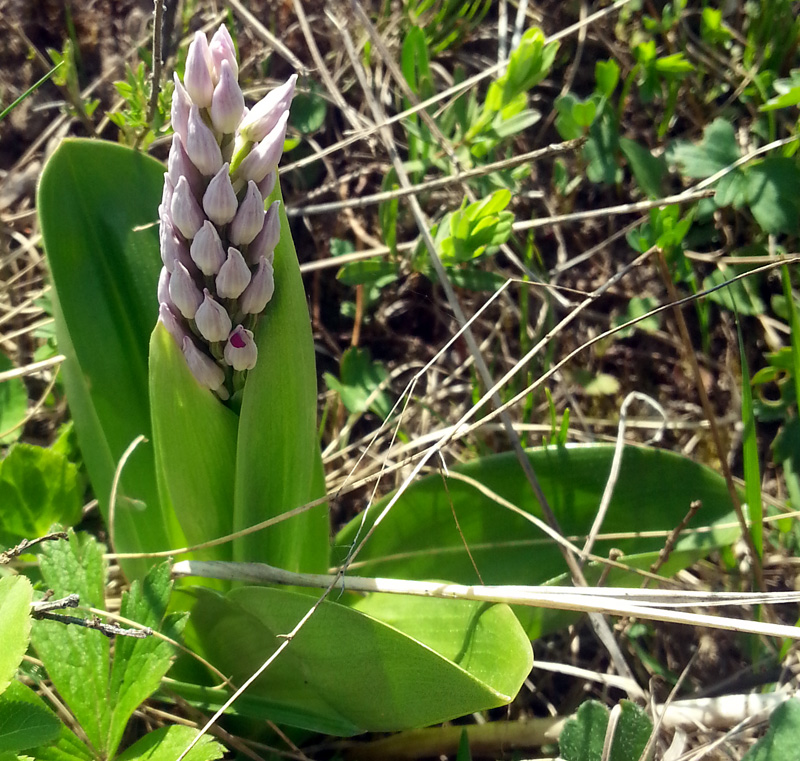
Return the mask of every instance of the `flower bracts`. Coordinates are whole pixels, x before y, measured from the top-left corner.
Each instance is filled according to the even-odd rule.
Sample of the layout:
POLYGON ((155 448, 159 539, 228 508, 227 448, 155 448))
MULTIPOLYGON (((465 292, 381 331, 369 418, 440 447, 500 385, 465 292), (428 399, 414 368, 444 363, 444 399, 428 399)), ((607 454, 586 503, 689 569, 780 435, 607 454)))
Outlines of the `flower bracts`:
POLYGON ((253 336, 254 323, 274 294, 273 255, 281 233, 276 200, 265 213, 264 202, 274 187, 297 76, 269 93, 248 112, 237 80, 238 70, 233 41, 223 24, 209 41, 198 31, 189 48, 183 84, 176 75, 171 115, 174 133, 159 211, 162 270, 158 288, 161 321, 177 341, 196 380, 226 400, 244 384, 244 372, 256 366, 257 350, 253 336))

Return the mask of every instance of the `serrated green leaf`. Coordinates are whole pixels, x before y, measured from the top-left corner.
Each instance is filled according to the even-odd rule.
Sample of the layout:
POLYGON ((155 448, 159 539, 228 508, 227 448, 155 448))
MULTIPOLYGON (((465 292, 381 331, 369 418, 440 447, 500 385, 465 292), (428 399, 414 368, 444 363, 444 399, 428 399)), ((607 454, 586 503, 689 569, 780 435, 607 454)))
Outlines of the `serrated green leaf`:
MULTIPOLYGON (((105 750, 111 711, 108 692, 109 640, 99 631, 49 620, 36 621, 31 638, 38 655, 44 663, 51 681, 78 721, 95 749, 101 753, 105 750)), ((44 544, 40 557, 40 565, 43 578, 48 588, 53 588, 56 598, 75 593, 79 594, 81 605, 103 609, 106 568, 100 545, 91 536, 70 533, 69 540, 44 544)))
POLYGON ((41 703, 30 699, 26 693, 33 693, 28 687, 14 680, 0 698, 0 753, 16 753, 50 743, 57 739, 61 731, 61 723, 56 715, 41 703))
MULTIPOLYGON (((313 339, 303 282, 283 203, 280 207, 281 233, 274 259, 275 294, 254 333, 260 360, 248 376, 243 395, 238 432, 233 521, 233 530, 238 531, 301 506, 325 494, 324 478, 317 436, 316 409, 316 371, 313 339)), ((262 531, 234 540, 233 549, 234 560, 256 561, 263 560, 289 570, 314 572, 327 569, 329 552, 329 524, 327 510, 323 504, 262 531)), ((280 199, 280 187, 278 183, 267 203, 280 199)))
MULTIPOLYGON (((8 444, 18 440, 24 428, 19 424, 24 421, 27 413, 28 397, 26 388, 21 378, 12 378, 0 383, 0 444, 8 444)), ((13 369, 13 364, 7 356, 0 352, 0 373, 13 369)))
POLYGON ((32 598, 32 586, 25 576, 7 576, 0 579, 0 693, 3 693, 12 681, 29 644, 31 626, 30 605, 32 598))
POLYGON ((71 525, 81 519, 81 497, 78 487, 78 470, 65 456, 52 450, 23 443, 16 443, 0 463, 0 544, 10 546, 25 538, 29 539, 44 535, 56 523, 71 525))
MULTIPOLYGON (((142 737, 117 757, 115 761, 174 761, 192 741, 199 731, 191 727, 173 725, 155 730, 142 737)), ((214 761, 222 757, 225 752, 225 747, 206 734, 200 740, 185 757, 187 761, 214 761)))
MULTIPOLYGON (((170 667, 174 649, 170 643, 160 638, 152 636, 144 639, 121 637, 116 642, 108 693, 112 696, 113 710, 111 716, 107 746, 109 755, 113 756, 121 740, 129 719, 140 704, 156 691, 170 667)), ((123 594, 120 613, 123 617, 162 632, 173 639, 179 635, 185 621, 185 615, 168 618, 166 626, 162 627, 172 587, 169 562, 165 562, 153 568, 142 582, 134 581, 129 591, 123 594)))
MULTIPOLYGON (((164 166, 144 154, 101 140, 64 140, 50 158, 41 176, 37 198, 43 238, 55 291, 54 306, 59 348, 66 356, 62 374, 82 453, 102 513, 108 521, 111 485, 119 458, 137 436, 151 437, 147 361, 149 339, 157 317, 156 285, 161 264, 158 252, 157 209, 162 190, 164 166)), ((185 539, 168 509, 160 510, 152 446, 142 443, 128 460, 121 479, 114 534, 119 552, 162 550, 185 545, 185 539)), ((150 566, 146 560, 122 560, 126 573, 142 577, 150 566)))
MULTIPOLYGON (((468 601, 457 601, 410 598, 389 604, 397 622, 412 626, 420 641, 394 627, 336 602, 324 601, 267 671, 249 687, 248 693, 276 703, 282 720, 310 729, 349 734, 364 730, 385 731, 420 727, 509 702, 527 676, 532 660, 530 644, 507 606, 474 605, 468 601), (458 663, 431 648, 442 646, 458 663)), ((316 601, 303 594, 266 587, 246 587, 233 590, 226 598, 202 589, 191 618, 197 646, 214 655, 216 664, 236 682, 249 677, 281 643, 279 636, 289 632, 316 601)), ((374 604, 388 615, 389 611, 376 600, 374 604)), ((268 711, 264 718, 278 718, 268 711)))
POLYGON ((678 166, 684 176, 692 178, 702 179, 710 176, 733 163, 740 157, 740 153, 732 124, 721 118, 717 118, 705 128, 702 141, 697 145, 683 141, 675 144, 667 152, 670 161, 678 166))

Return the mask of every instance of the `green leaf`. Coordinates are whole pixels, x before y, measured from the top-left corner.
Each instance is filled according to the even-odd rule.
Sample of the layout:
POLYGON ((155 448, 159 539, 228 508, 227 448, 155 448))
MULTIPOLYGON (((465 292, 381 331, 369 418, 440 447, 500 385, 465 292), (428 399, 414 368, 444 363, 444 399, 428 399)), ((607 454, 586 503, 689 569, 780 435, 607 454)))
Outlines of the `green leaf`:
POLYGON ((706 178, 735 162, 741 156, 736 141, 733 125, 724 119, 718 118, 705 128, 702 141, 697 145, 682 141, 673 145, 667 153, 670 161, 678 166, 683 175, 687 177, 701 179, 706 178))
MULTIPOLYGON (((108 521, 111 485, 119 457, 138 435, 151 438, 147 362, 149 339, 157 317, 156 285, 161 264, 158 252, 157 209, 162 190, 164 166, 146 155, 108 142, 70 139, 62 142, 43 169, 37 199, 43 238, 56 295, 54 306, 59 348, 67 357, 61 371, 83 456, 102 513, 108 521)), ((167 509, 160 509, 153 452, 149 444, 141 444, 129 459, 123 471, 116 513, 115 550, 122 552, 152 551, 184 546, 185 538, 167 509)), ((124 570, 134 576, 143 576, 150 564, 145 560, 122 561, 124 570)))
POLYGON ((586 171, 587 177, 594 183, 614 184, 617 180, 619 169, 616 157, 619 136, 617 126, 608 108, 592 124, 589 131, 589 139, 583 149, 583 155, 588 164, 586 171))
POLYGON ((576 124, 583 128, 588 128, 593 122, 597 113, 597 104, 590 99, 585 101, 576 101, 572 106, 572 116, 576 124))
POLYGON ((10 546, 25 538, 33 538, 44 535, 56 523, 71 525, 78 522, 81 516, 81 497, 78 486, 78 470, 65 456, 55 451, 17 442, 0 463, 0 544, 10 546))
MULTIPOLYGON (((32 642, 48 673, 53 684, 80 724, 97 752, 105 752, 112 707, 108 695, 109 639, 99 631, 49 620, 37 621, 32 633, 32 642)), ((69 540, 44 544, 40 557, 41 574, 47 587, 53 589, 56 598, 75 593, 79 595, 81 605, 104 609, 104 591, 106 580, 106 568, 100 545, 91 536, 70 533, 69 540)))
MULTIPOLYGON (((426 640, 422 642, 386 623, 335 602, 324 601, 281 654, 247 692, 275 703, 275 711, 263 716, 313 730, 345 735, 363 731, 388 731, 415 728, 510 702, 526 677, 532 664, 530 644, 507 606, 476 605, 471 602, 410 598, 398 602, 364 601, 365 606, 375 605, 426 640), (458 663, 431 648, 441 645, 458 663)), ((213 653, 215 664, 239 683, 257 670, 282 641, 278 635, 289 633, 315 602, 308 595, 266 587, 247 587, 233 590, 226 599, 203 589, 192 614, 193 627, 205 653, 213 653)))
MULTIPOLYGON (((233 522, 235 532, 300 506, 325 495, 324 478, 317 436, 316 409, 316 371, 313 340, 304 287, 284 206, 280 205, 281 233, 274 260, 275 294, 256 330, 255 338, 261 360, 248 375, 243 397, 238 432, 233 522)), ((327 510, 324 504, 260 532, 234 540, 234 560, 256 561, 263 560, 289 570, 314 572, 328 569, 329 527, 327 510)), ((281 197, 279 183, 267 203, 281 197)))
MULTIPOLYGON (((190 545, 198 544, 231 534, 232 526, 238 417, 209 390, 200 386, 190 371, 183 354, 176 342, 160 322, 152 334, 150 346, 150 391, 153 438, 162 504, 171 505, 190 545)), ((211 560, 231 560, 232 554, 231 543, 226 543, 203 551, 195 556, 211 560)))
POLYGON ((15 680, 0 697, 0 753, 16 753, 52 742, 60 735, 61 723, 56 715, 42 704, 30 700, 25 693, 33 693, 29 688, 15 680))
MULTIPOLYGON (((466 482, 451 477, 445 486, 439 474, 412 483, 378 527, 358 556, 353 571, 359 575, 413 579, 443 579, 468 585, 478 582, 465 542, 486 584, 542 584, 567 572, 560 550, 526 519, 499 506, 492 497, 466 482)), ((631 563, 637 555, 637 567, 647 567, 655 560, 667 534, 683 519, 693 499, 701 499, 703 508, 689 526, 709 526, 731 519, 732 509, 724 480, 719 474, 671 452, 626 446, 603 532, 662 531, 664 535, 610 540, 599 539, 594 552, 604 557, 611 547, 620 549, 631 563), (671 489, 662 488, 668 480, 671 489)), ((528 456, 565 535, 586 535, 590 529, 611 468, 612 445, 554 447, 529 450, 528 456)), ((478 459, 453 469, 525 511, 543 517, 514 454, 508 453, 478 459)), ((685 532, 663 572, 672 573, 711 550, 738 537, 738 529, 713 529, 708 533, 685 532)), ((366 517, 359 515, 341 530, 335 540, 338 563, 347 554, 356 536, 369 529, 391 495, 372 505, 366 517)), ((515 611, 532 637, 556 623, 560 625, 565 618, 542 609, 516 607, 515 611)), ((633 574, 610 572, 609 584, 636 584, 639 580, 633 574)))
POLYGON ((743 428, 742 438, 743 456, 743 473, 745 481, 745 494, 752 541, 760 559, 763 555, 763 508, 761 488, 761 478, 755 417, 753 413, 753 403, 750 377, 741 325, 737 323, 742 378, 741 409, 743 428))
POLYGON ((747 172, 746 199, 752 213, 761 228, 768 234, 795 234, 800 228, 800 205, 798 201, 797 189, 800 185, 800 170, 793 159, 785 157, 770 157, 753 166, 749 167, 747 172))
POLYGON ((290 123, 302 134, 313 134, 322 128, 327 114, 327 101, 316 92, 317 88, 316 83, 312 82, 310 92, 297 92, 292 101, 290 115, 290 123))
POLYGON ((620 138, 619 145, 639 186, 648 197, 657 198, 662 195, 663 181, 667 171, 667 165, 662 158, 656 157, 646 148, 635 141, 627 138, 620 138))
POLYGON ((787 701, 776 708, 770 719, 770 725, 766 735, 762 738, 747 752, 742 761, 793 761, 797 756, 797 746, 800 735, 800 700, 795 698, 787 701))
POLYGON ((601 761, 605 735, 608 723, 608 710, 601 704, 593 699, 581 704, 574 718, 567 721, 559 737, 559 744, 560 756, 566 761, 601 761))
POLYGON ((324 375, 328 387, 338 392, 350 413, 362 413, 370 408, 383 419, 390 413, 392 402, 385 390, 378 393, 369 401, 371 395, 388 377, 388 372, 383 364, 372 360, 369 350, 351 346, 343 354, 340 367, 341 381, 328 373, 324 375))
MULTIPOLYGON (((596 700, 588 700, 580 706, 575 717, 567 721, 559 738, 560 755, 566 761, 601 761, 609 720, 609 713, 607 708, 596 700)), ((620 703, 620 714, 615 727, 609 755, 609 761, 632 761, 640 758, 649 740, 653 727, 652 723, 646 713, 632 702, 623 699, 620 703)))
MULTIPOLYGON (((611 319, 613 328, 649 313, 659 305, 654 297, 633 297, 629 302, 625 312, 611 319)), ((614 335, 618 338, 626 338, 632 335, 637 330, 648 333, 658 330, 660 323, 659 315, 652 315, 649 317, 642 319, 634 325, 619 331, 614 335)))
MULTIPOLYGON (((111 697, 112 710, 107 747, 109 756, 113 756, 121 740, 129 719, 137 708, 159 687, 161 680, 170 668, 174 648, 169 642, 153 636, 143 639, 121 637, 116 640, 113 663, 110 676, 108 693, 111 697)), ((166 562, 153 568, 142 582, 134 581, 129 591, 123 594, 120 613, 123 617, 162 632, 167 636, 174 639, 180 634, 185 618, 183 614, 168 616, 164 626, 162 622, 166 613, 172 587, 170 576, 170 563, 166 562)))
POLYGON ((364 284, 373 284, 382 287, 398 279, 397 266, 392 262, 376 259, 369 259, 361 261, 352 262, 343 266, 337 274, 337 279, 346 285, 353 286, 364 284))
POLYGON ((606 98, 610 97, 619 82, 620 72, 618 64, 612 59, 605 61, 598 61, 595 65, 595 78, 598 92, 606 98))
MULTIPOLYGON (((142 737, 117 757, 115 761, 174 761, 192 741, 196 735, 198 730, 185 726, 172 725, 167 727, 162 727, 149 733, 142 737)), ((186 761, 214 761, 224 756, 225 748, 209 736, 205 734, 186 756, 186 761)))
MULTIPOLYGON (((711 293, 708 297, 710 300, 731 311, 746 315, 755 315, 764 314, 766 307, 758 293, 758 281, 757 276, 753 278, 742 278, 731 283, 727 286, 711 293)), ((721 265, 703 280, 702 287, 705 290, 725 282, 745 269, 742 267, 731 268, 721 265)))
MULTIPOLYGON (((21 424, 25 419, 27 414, 28 396, 26 388, 21 378, 12 378, 0 384, 0 445, 9 444, 19 439, 23 429, 21 424)), ((13 364, 7 356, 0 352, 0 372, 5 372, 13 369, 13 364)))
POLYGON ((30 637, 31 624, 30 607, 32 596, 32 586, 25 576, 8 576, 0 579, 0 693, 3 693, 12 681, 27 649, 30 637))

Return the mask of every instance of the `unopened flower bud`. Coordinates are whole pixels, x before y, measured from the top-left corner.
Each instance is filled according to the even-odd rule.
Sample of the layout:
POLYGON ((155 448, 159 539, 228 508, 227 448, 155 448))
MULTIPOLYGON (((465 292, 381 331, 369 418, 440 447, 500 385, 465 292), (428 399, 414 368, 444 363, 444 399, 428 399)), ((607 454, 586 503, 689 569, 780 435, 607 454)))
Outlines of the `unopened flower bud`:
POLYGON ((190 257, 205 276, 213 276, 217 274, 225 261, 226 257, 218 232, 212 223, 206 220, 193 239, 190 249, 190 257))
POLYGON ((219 226, 227 224, 234 218, 238 205, 238 201, 232 186, 229 173, 229 164, 225 163, 209 183, 203 197, 203 209, 210 220, 219 226))
POLYGON ((277 170, 275 169, 268 173, 261 181, 257 183, 259 191, 264 199, 266 200, 272 192, 275 186, 277 179, 277 170))
MULTIPOLYGON (((188 365, 196 380, 203 386, 213 391, 225 390, 221 388, 225 380, 224 373, 221 367, 209 357, 198 349, 187 335, 183 340, 182 349, 188 365)), ((227 394, 222 398, 227 398, 227 394)))
POLYGON ((277 168, 283 149, 285 135, 288 122, 288 111, 284 111, 273 128, 265 138, 255 145, 248 155, 242 160, 236 171, 237 177, 246 180, 252 180, 257 183, 264 179, 269 173, 277 168))
POLYGON ((254 264, 258 263, 261 258, 265 258, 271 262, 274 255, 274 250, 280 238, 280 222, 279 211, 280 201, 276 200, 270 206, 265 215, 261 231, 250 244, 247 251, 249 263, 254 264))
POLYGON ((255 366, 257 359, 257 349, 252 332, 246 329, 241 326, 237 326, 232 332, 224 349, 223 355, 226 363, 238 371, 249 370, 255 366))
POLYGON ((184 147, 190 159, 201 173, 207 177, 215 175, 223 164, 222 154, 219 146, 210 128, 206 125, 201 116, 197 105, 192 105, 188 121, 187 137, 184 147))
POLYGON ((209 293, 208 289, 204 289, 202 302, 195 315, 195 323, 200 334, 209 342, 224 341, 228 336, 231 329, 231 320, 227 312, 209 293))
POLYGON ((234 133, 241 119, 244 107, 244 97, 235 75, 228 61, 224 59, 221 63, 220 79, 214 90, 210 111, 211 120, 214 127, 220 133, 234 133))
POLYGON ((293 75, 287 82, 269 93, 251 109, 239 126, 239 133, 245 140, 256 143, 264 139, 273 129, 283 114, 288 111, 294 93, 297 75, 293 75))
POLYGON ((159 207, 159 213, 160 217, 163 215, 171 219, 169 209, 170 209, 175 183, 169 175, 169 173, 165 173, 164 178, 164 186, 162 190, 162 196, 161 203, 159 207))
POLYGON ((170 277, 168 286, 170 298, 182 315, 188 320, 194 319, 203 301, 203 297, 186 267, 178 261, 170 277))
POLYGON ((253 275, 249 284, 240 297, 239 305, 243 314, 260 314, 272 298, 274 291, 274 272, 272 264, 263 256, 259 261, 256 271, 253 275))
POLYGON ((207 108, 211 105, 213 93, 212 68, 212 60, 205 34, 198 31, 189 47, 185 67, 184 84, 187 91, 194 104, 201 108, 207 108))
POLYGON ((261 230, 265 215, 263 199, 255 183, 250 181, 244 198, 241 202, 230 227, 229 234, 232 243, 238 246, 249 244, 261 230))
POLYGON ((183 264, 191 273, 193 269, 186 244, 170 227, 162 238, 160 250, 163 264, 170 273, 174 272, 175 265, 179 262, 183 264))
POLYGON ((159 306, 159 320, 176 341, 179 347, 182 347, 183 341, 187 335, 178 317, 168 303, 162 302, 159 306))
POLYGON ((191 99, 179 79, 177 73, 173 73, 174 89, 171 107, 171 122, 174 133, 180 136, 185 143, 188 133, 188 120, 191 104, 191 99))
POLYGON ((209 48, 215 71, 220 76, 222 61, 227 60, 233 73, 234 77, 238 77, 238 64, 234 44, 226 25, 222 24, 214 34, 209 44, 209 48))
POLYGON ((174 191, 170 208, 172 220, 175 226, 186 239, 190 240, 202 226, 205 219, 203 212, 193 194, 186 178, 182 176, 178 181, 174 191))
POLYGON ((181 176, 186 178, 196 199, 202 198, 205 183, 202 176, 187 154, 181 136, 176 134, 173 139, 168 158, 168 177, 174 187, 181 176))
POLYGON ((169 286, 170 274, 166 267, 162 267, 159 276, 157 288, 157 299, 159 303, 170 303, 171 299, 168 287, 169 286))
POLYGON ((218 295, 223 298, 235 299, 239 297, 251 281, 251 273, 240 251, 233 247, 229 247, 226 260, 220 269, 215 282, 218 295))

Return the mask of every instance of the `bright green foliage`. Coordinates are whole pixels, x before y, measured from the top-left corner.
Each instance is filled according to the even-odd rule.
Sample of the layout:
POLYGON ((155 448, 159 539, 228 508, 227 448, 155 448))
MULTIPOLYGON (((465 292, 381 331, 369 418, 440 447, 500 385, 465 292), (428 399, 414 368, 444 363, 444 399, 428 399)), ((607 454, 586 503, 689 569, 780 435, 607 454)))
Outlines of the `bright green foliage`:
MULTIPOLYGON (((174 725, 157 729, 141 738, 117 757, 116 761, 174 761, 185 749, 195 737, 197 730, 187 726, 174 725)), ((185 761, 215 761, 223 756, 226 749, 208 735, 205 735, 187 755, 185 761)))
POLYGON ((32 596, 32 588, 27 578, 22 576, 8 576, 0 579, 0 695, 4 692, 13 679, 17 669, 28 647, 31 626, 30 607, 32 596))
POLYGON ((324 376, 327 386, 339 393, 346 408, 352 413, 363 413, 369 409, 384 419, 388 416, 392 405, 391 398, 385 390, 378 391, 379 387, 387 381, 388 373, 383 363, 372 361, 368 350, 350 346, 343 354, 340 365, 340 380, 327 372, 324 376))
MULTIPOLYGON (((39 185, 37 203, 46 251, 55 291, 54 304, 59 348, 66 356, 62 373, 84 461, 102 513, 108 521, 111 485, 119 457, 139 434, 151 439, 147 360, 149 338, 157 317, 156 288, 160 264, 155 223, 165 167, 147 156, 110 143, 70 140, 63 142, 47 162, 39 185)), ((185 539, 170 511, 159 503, 152 444, 142 443, 129 459, 122 474, 115 515, 116 552, 153 551, 185 546, 185 539)), ((140 561, 122 561, 125 572, 137 578, 145 575, 148 563, 140 561)))
MULTIPOLYGON (((0 444, 9 444, 17 440, 21 435, 23 428, 21 424, 25 419, 27 411, 28 397, 26 388, 21 378, 12 378, 0 384, 0 444)), ((0 353, 0 372, 4 372, 12 369, 14 365, 5 354, 0 353)))
POLYGON ((609 719, 608 709, 596 700, 590 700, 583 703, 578 710, 576 716, 565 724, 559 739, 560 756, 566 761, 600 761, 606 757, 611 761, 638 761, 646 746, 653 729, 653 725, 646 713, 632 702, 623 699, 620 704, 621 712, 614 733, 609 756, 604 756, 603 751, 609 719))
MULTIPOLYGON (((85 732, 94 753, 103 758, 113 758, 129 719, 139 704, 155 691, 170 665, 173 652, 170 644, 158 638, 120 639, 116 643, 113 661, 110 661, 110 640, 99 631, 47 620, 38 622, 32 634, 33 644, 54 685, 85 732)), ((103 608, 103 592, 106 581, 106 570, 101 547, 92 537, 71 534, 68 542, 51 543, 45 546, 41 558, 41 569, 44 582, 59 596, 77 592, 82 605, 103 608)), ((171 589, 168 564, 163 564, 154 568, 141 583, 135 582, 122 599, 121 615, 162 630, 173 638, 180 631, 182 615, 165 615, 171 589)))
POLYGON ((798 737, 800 737, 800 699, 791 699, 777 707, 770 718, 770 725, 766 735, 757 742, 743 757, 743 761, 793 761, 797 756, 798 737))
MULTIPOLYGON (((510 702, 529 673, 533 657, 528 640, 509 607, 460 601, 377 596, 361 602, 364 612, 325 600, 283 653, 249 689, 247 694, 265 699, 264 716, 280 722, 342 736, 364 731, 389 731, 423 726, 510 702), (388 623, 370 616, 374 612, 388 623)), ((192 616, 192 647, 215 654, 217 665, 239 683, 254 673, 283 640, 277 636, 290 632, 315 601, 307 595, 268 587, 248 587, 235 590, 225 598, 209 591, 201 594, 192 616)))
POLYGON ((435 53, 441 52, 452 46, 462 43, 467 36, 479 26, 491 6, 491 0, 408 0, 404 9, 413 24, 425 32, 425 45, 435 53))
POLYGON ((125 109, 108 114, 109 119, 121 129, 120 142, 132 146, 136 144, 145 149, 154 139, 165 132, 165 126, 169 118, 173 86, 172 80, 167 80, 160 86, 156 108, 151 121, 148 121, 151 84, 151 73, 141 61, 135 70, 126 64, 125 80, 115 82, 114 85, 118 93, 125 101, 125 109))
POLYGON ((62 726, 57 716, 39 700, 31 689, 19 682, 13 681, 0 697, 0 753, 16 753, 52 742, 59 736, 62 726))
POLYGON ((72 525, 80 519, 82 502, 79 488, 77 468, 62 453, 27 444, 17 443, 0 463, 0 544, 10 547, 23 539, 45 535, 54 523, 72 525))
MULTIPOLYGON (((448 479, 446 489, 439 474, 412 483, 376 530, 357 558, 359 575, 419 579, 441 579, 470 585, 478 581, 466 544, 485 584, 541 584, 558 578, 569 584, 562 554, 534 525, 503 507, 470 484, 455 478, 448 479), (454 511, 461 531, 456 530, 454 511)), ((724 480, 715 472, 666 451, 627 446, 603 532, 629 531, 632 519, 640 531, 664 531, 664 536, 598 542, 594 552, 605 557, 612 546, 624 552, 624 563, 647 569, 657 558, 665 537, 684 517, 692 500, 700 499, 704 507, 691 525, 711 525, 732 518, 732 510, 724 480), (672 485, 668 492, 662 487, 666 480, 672 485)), ((586 535, 591 526, 610 471, 613 446, 569 446, 529 450, 529 456, 564 535, 586 535)), ((543 517, 513 453, 485 457, 454 469, 531 514, 543 517)), ((736 528, 682 536, 661 573, 671 574, 712 549, 730 542, 739 534, 736 528)), ((568 615, 527 607, 514 608, 532 639, 565 623, 568 615)), ((362 536, 385 505, 387 498, 371 506, 364 522, 360 515, 341 530, 334 542, 343 559, 358 534, 362 536)), ((639 577, 613 569, 604 582, 608 585, 635 585, 639 577)), ((586 569, 593 578, 600 570, 590 566, 586 569)))

